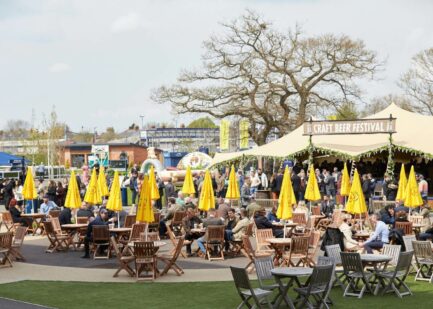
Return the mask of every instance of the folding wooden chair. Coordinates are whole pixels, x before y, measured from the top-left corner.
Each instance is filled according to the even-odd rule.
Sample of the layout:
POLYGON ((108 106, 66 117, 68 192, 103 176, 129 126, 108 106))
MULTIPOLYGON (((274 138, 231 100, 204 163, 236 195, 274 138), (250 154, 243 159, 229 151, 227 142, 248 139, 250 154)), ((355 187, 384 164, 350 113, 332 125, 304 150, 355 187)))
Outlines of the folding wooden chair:
MULTIPOLYGON (((412 251, 414 251, 413 246, 413 241, 415 241, 417 240, 415 235, 413 234, 411 235, 405 235, 403 236, 403 240, 405 248, 405 252, 412 251)), ((412 260, 410 273, 416 273, 418 270, 418 268, 414 257, 413 256, 412 260)))
POLYGON ((9 265, 11 267, 13 266, 10 258, 11 246, 12 246, 13 234, 12 232, 8 232, 4 233, 0 233, 0 255, 4 256, 0 259, 0 266, 5 266, 9 265))
MULTIPOLYGON (((274 267, 273 257, 269 256, 263 256, 254 258, 254 263, 256 270, 257 278, 259 282, 259 285, 261 289, 269 291, 273 291, 279 289, 279 284, 275 281, 275 277, 272 275, 271 271, 274 267), (273 283, 268 284, 270 280, 273 283)), ((278 293, 272 301, 272 303, 276 303, 275 302, 279 296, 278 293)), ((283 299, 290 308, 290 305, 286 301, 284 297, 283 299)))
POLYGON ((401 222, 397 221, 396 223, 395 221, 395 229, 401 229, 403 231, 404 235, 409 235, 413 234, 413 228, 412 230, 413 223, 411 222, 401 222))
POLYGON ((184 243, 184 236, 181 236, 177 241, 177 245, 176 245, 174 253, 170 255, 159 255, 158 254, 157 259, 165 264, 164 270, 161 272, 161 276, 167 274, 167 272, 171 269, 176 272, 176 274, 179 276, 185 273, 184 272, 183 270, 176 262, 178 258, 181 253, 184 243))
POLYGON ((206 251, 206 256, 209 261, 216 260, 224 260, 224 237, 225 225, 217 225, 215 226, 208 226, 206 233, 206 242, 204 243, 206 251))
POLYGON ((298 266, 302 264, 303 267, 307 267, 309 265, 309 261, 308 256, 310 236, 293 236, 291 242, 289 254, 283 254, 283 260, 282 265, 291 266, 298 266), (298 263, 297 261, 296 265, 294 259, 298 259, 298 263))
POLYGON ((160 240, 159 233, 157 232, 148 232, 147 235, 147 240, 146 237, 146 233, 144 232, 142 233, 140 233, 140 241, 158 241, 160 240))
POLYGON ((381 254, 384 255, 386 255, 392 257, 392 259, 387 265, 387 266, 391 265, 392 266, 396 266, 398 262, 400 254, 401 249, 401 245, 394 245, 384 244, 382 250, 381 254))
POLYGON ((119 273, 123 270, 125 270, 132 278, 134 275, 134 270, 128 265, 133 262, 134 262, 135 258, 135 256, 131 255, 127 256, 123 256, 121 250, 119 249, 119 245, 116 240, 114 236, 110 237, 111 244, 115 251, 117 260, 119 264, 119 266, 118 270, 114 273, 113 277, 117 277, 119 273))
POLYGON ((10 255, 17 260, 20 260, 25 261, 24 257, 21 252, 21 248, 26 234, 28 229, 29 228, 22 226, 20 226, 16 228, 16 230, 15 234, 11 247, 10 255))
POLYGON ((44 221, 43 224, 45 232, 50 243, 47 249, 46 248, 46 252, 51 253, 55 251, 68 250, 69 248, 69 236, 58 235, 55 231, 54 229, 51 221, 44 221))
MULTIPOLYGON (((318 256, 317 263, 316 265, 319 266, 332 265, 334 266, 334 270, 332 275, 330 284, 329 288, 329 292, 331 290, 334 285, 335 280, 335 263, 333 258, 326 256, 318 256)), ((329 295, 329 293, 326 300, 327 304, 333 304, 333 302, 329 295)))
POLYGON ((87 217, 77 217, 77 224, 88 224, 89 222, 89 218, 87 217))
POLYGON ((0 229, 2 224, 3 225, 6 227, 7 232, 15 232, 16 227, 20 226, 20 224, 18 223, 14 223, 11 215, 9 211, 5 211, 7 212, 2 212, 1 215, 2 220, 0 225, 0 229))
POLYGON ((256 252, 259 253, 272 253, 275 251, 274 250, 270 248, 270 244, 265 240, 267 239, 274 238, 273 232, 272 229, 256 229, 256 252))
POLYGON ((346 277, 348 278, 349 282, 344 292, 344 296, 355 296, 362 299, 363 293, 367 290, 373 294, 373 291, 369 281, 373 274, 369 272, 365 272, 359 253, 342 252, 340 253, 344 271, 346 277), (361 289, 359 289, 359 283, 362 282, 363 284, 361 289))
POLYGON ((409 221, 413 223, 413 224, 422 225, 423 225, 423 218, 424 220, 423 216, 415 215, 411 215, 409 219, 409 221))
POLYGON ((293 223, 297 224, 299 226, 306 226, 307 223, 305 214, 303 213, 293 213, 292 216, 293 223))
POLYGON ((156 277, 157 268, 156 267, 156 260, 154 242, 147 242, 135 241, 134 244, 135 268, 136 281, 143 280, 154 280, 156 277), (142 272, 146 271, 147 275, 141 276, 142 272))
POLYGON ((304 287, 294 288, 294 291, 298 293, 299 301, 298 299, 299 308, 323 308, 321 307, 330 308, 326 302, 332 285, 331 281, 334 269, 334 265, 332 263, 331 265, 315 266, 312 274, 309 279, 308 284, 304 287), (314 299, 314 305, 310 300, 311 296, 314 299))
POLYGON ((321 215, 321 211, 320 206, 313 206, 311 207, 312 215, 320 216, 321 215))
POLYGON ((243 248, 242 253, 249 259, 248 263, 245 267, 249 274, 250 273, 255 270, 254 263, 254 259, 259 257, 270 256, 271 256, 271 254, 267 252, 257 252, 253 249, 249 236, 245 235, 243 237, 242 235, 243 244, 243 248))
POLYGON ((334 279, 332 287, 336 284, 338 284, 342 289, 344 291, 346 287, 345 288, 344 282, 348 280, 345 276, 344 271, 342 267, 341 255, 339 254, 342 252, 340 246, 337 244, 333 245, 331 245, 325 246, 325 251, 328 257, 332 258, 334 262, 335 266, 334 273, 335 281, 334 279))
POLYGON ((132 228, 129 239, 127 240, 120 240, 120 242, 126 245, 127 245, 127 243, 135 241, 140 241, 140 234, 145 232, 145 227, 147 226, 143 223, 134 223, 132 226, 132 228))
MULTIPOLYGON (((171 229, 171 228, 168 224, 167 227, 167 235, 168 235, 171 242, 172 242, 173 248, 171 252, 171 254, 174 254, 176 248, 179 240, 182 236, 178 237, 177 238, 171 229)), ((184 246, 185 246, 192 243, 188 240, 184 240, 183 245, 184 246)), ((186 254, 181 250, 181 252, 180 253, 183 258, 187 258, 186 254)))
POLYGON ((308 256, 308 263, 310 267, 312 267, 316 265, 316 264, 314 260, 316 255, 317 255, 319 248, 320 237, 321 235, 319 231, 313 231, 310 235, 309 243, 308 256))
POLYGON ((408 286, 404 282, 409 272, 413 255, 413 251, 406 252, 402 252, 399 254, 398 261, 394 270, 390 271, 385 271, 377 273, 378 283, 375 289, 375 293, 376 295, 381 286, 383 288, 382 295, 388 292, 394 292, 397 296, 401 298, 407 295, 412 295, 412 293, 408 286), (399 290, 403 287, 403 291, 399 290))
POLYGON ((136 222, 136 215, 127 215, 125 219, 124 226, 124 227, 129 228, 131 228, 136 222))
POLYGON ((154 215, 154 221, 151 223, 150 223, 148 227, 149 231, 154 232, 158 232, 159 234, 159 230, 161 214, 160 212, 155 212, 154 215))
POLYGON ((267 307, 273 308, 271 303, 268 298, 272 293, 271 291, 264 290, 260 288, 252 288, 249 280, 248 275, 245 269, 236 267, 230 266, 235 285, 242 302, 237 308, 241 308, 245 305, 249 308, 263 308, 262 300, 266 300, 267 307), (255 302, 253 306, 249 303, 251 300, 255 302))
POLYGON ((108 225, 94 225, 92 226, 93 230, 92 236, 93 240, 93 251, 94 249, 93 259, 109 259, 111 255, 111 249, 109 229, 108 225), (101 254, 106 248, 107 250, 107 255, 101 254))
POLYGON ((170 226, 173 232, 176 236, 181 236, 182 222, 183 219, 186 215, 186 211, 176 211, 174 214, 170 224, 170 226))
POLYGON ((424 281, 428 281, 433 284, 433 254, 431 245, 431 241, 412 241, 413 245, 415 258, 417 264, 418 270, 415 277, 415 281, 419 280, 424 281))
POLYGON ((60 210, 50 210, 48 214, 48 217, 51 218, 58 218, 60 214, 60 210))

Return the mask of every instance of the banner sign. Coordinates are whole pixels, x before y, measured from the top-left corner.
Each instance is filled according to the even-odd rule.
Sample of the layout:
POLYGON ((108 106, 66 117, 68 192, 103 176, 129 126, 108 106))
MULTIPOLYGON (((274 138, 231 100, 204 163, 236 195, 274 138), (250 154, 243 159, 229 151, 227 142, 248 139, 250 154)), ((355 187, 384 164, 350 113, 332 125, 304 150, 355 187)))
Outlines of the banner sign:
POLYGON ((381 119, 363 119, 348 121, 310 121, 304 122, 304 135, 327 135, 350 134, 361 134, 396 133, 396 118, 383 118, 381 119))
MULTIPOLYGON (((94 159, 95 162, 96 160, 99 162, 100 166, 108 167, 109 165, 109 145, 92 145, 92 149, 91 151, 94 157, 97 157, 92 159, 94 159)), ((92 163, 91 165, 89 161, 90 166, 92 166, 92 163)))
POLYGON ((249 135, 248 131, 249 127, 249 121, 244 119, 245 120, 241 120, 239 124, 240 130, 240 149, 248 149, 249 147, 249 135))
POLYGON ((221 120, 220 125, 220 150, 228 150, 229 148, 229 138, 230 122, 226 120, 221 120))

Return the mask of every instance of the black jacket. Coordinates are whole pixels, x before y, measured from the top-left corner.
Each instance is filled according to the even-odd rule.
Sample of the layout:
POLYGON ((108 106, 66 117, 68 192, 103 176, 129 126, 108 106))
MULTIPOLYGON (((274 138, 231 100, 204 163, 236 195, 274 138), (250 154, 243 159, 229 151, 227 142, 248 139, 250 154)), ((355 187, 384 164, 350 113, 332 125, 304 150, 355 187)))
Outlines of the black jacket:
POLYGON ((66 224, 71 224, 71 217, 72 219, 71 209, 64 207, 64 209, 60 212, 59 217, 59 221, 61 225, 66 224))
POLYGON ((275 187, 273 191, 279 193, 281 190, 281 188, 283 180, 283 176, 282 174, 278 174, 275 181, 275 187))
POLYGON ((319 248, 323 251, 325 251, 325 256, 326 254, 325 247, 329 245, 333 245, 337 244, 341 247, 341 251, 344 251, 344 241, 343 243, 344 236, 342 232, 337 228, 330 228, 328 227, 325 232, 321 247, 319 248))
MULTIPOLYGON (((293 174, 291 178, 293 188, 294 192, 299 192, 301 189, 301 179, 297 174, 293 174)), ((297 195, 296 198, 298 198, 297 195)))
POLYGON ((97 216, 93 221, 89 223, 87 230, 86 237, 91 239, 93 231, 93 226, 102 225, 107 225, 110 223, 107 221, 103 221, 101 217, 99 216, 97 216))

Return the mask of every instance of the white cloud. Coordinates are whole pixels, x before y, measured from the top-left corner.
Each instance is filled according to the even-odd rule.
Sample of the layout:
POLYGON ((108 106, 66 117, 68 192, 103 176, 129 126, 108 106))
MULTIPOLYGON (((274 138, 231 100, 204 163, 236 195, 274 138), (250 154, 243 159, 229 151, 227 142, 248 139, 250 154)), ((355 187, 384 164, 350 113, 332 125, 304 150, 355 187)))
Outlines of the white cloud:
POLYGON ((63 72, 68 71, 71 69, 70 65, 67 65, 69 64, 58 62, 60 63, 56 63, 50 66, 48 70, 52 73, 59 73, 63 72))
POLYGON ((142 27, 142 22, 141 24, 140 16, 136 13, 130 13, 127 15, 121 16, 116 19, 113 23, 111 27, 111 29, 113 33, 117 33, 136 30, 141 27, 142 27))

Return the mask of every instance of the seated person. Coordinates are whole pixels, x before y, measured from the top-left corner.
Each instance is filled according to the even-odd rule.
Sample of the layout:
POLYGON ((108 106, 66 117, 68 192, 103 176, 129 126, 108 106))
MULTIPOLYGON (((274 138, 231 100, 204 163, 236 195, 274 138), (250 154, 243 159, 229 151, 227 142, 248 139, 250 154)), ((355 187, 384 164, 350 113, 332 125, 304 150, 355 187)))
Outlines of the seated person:
POLYGON ((371 216, 371 222, 376 225, 375 231, 374 232, 367 241, 359 243, 359 246, 364 248, 369 254, 373 254, 373 249, 381 249, 384 244, 389 244, 389 231, 388 227, 381 219, 380 214, 376 213, 371 216))
POLYGON ((59 217, 59 221, 61 225, 66 224, 71 224, 72 222, 71 223, 72 216, 71 209, 67 207, 64 207, 62 211, 60 212, 59 217))
POLYGON ((173 196, 168 199, 169 206, 168 204, 167 214, 160 220, 159 232, 160 236, 165 236, 167 232, 167 222, 168 222, 173 219, 175 212, 180 211, 185 211, 185 209, 183 206, 176 204, 176 200, 173 196))
POLYGON ((423 225, 420 230, 421 232, 425 232, 428 228, 429 229, 431 224, 430 219, 430 207, 428 204, 428 202, 425 202, 424 205, 421 206, 420 214, 423 218, 422 225, 423 223, 423 225))
MULTIPOLYGON (((396 216, 399 213, 403 213, 403 212, 407 214, 409 214, 409 208, 404 206, 403 203, 400 203, 396 208, 395 206, 394 212, 396 216)), ((397 220, 397 217, 396 218, 397 220)))
POLYGON ((351 215, 349 214, 343 214, 342 217, 341 223, 339 227, 339 229, 343 234, 344 236, 343 240, 344 244, 344 248, 349 251, 357 251, 362 249, 357 241, 352 238, 352 230, 348 223, 351 219, 351 215))
POLYGON ((381 209, 380 211, 381 219, 385 224, 394 225, 395 221, 395 215, 394 211, 395 207, 392 205, 388 205, 381 209))
POLYGON ((321 204, 321 213, 323 213, 327 218, 331 218, 334 211, 335 205, 335 203, 331 200, 330 200, 328 195, 324 195, 323 198, 323 200, 321 204))
POLYGON ((250 222, 245 208, 241 208, 240 211, 240 219, 236 224, 231 230, 226 230, 225 236, 226 238, 225 246, 225 250, 228 251, 229 247, 229 241, 240 241, 242 240, 242 236, 245 235, 248 226, 250 222))
POLYGON ((88 224, 86 235, 84 239, 85 251, 85 255, 81 257, 84 258, 90 258, 90 243, 93 239, 93 226, 102 225, 107 225, 112 222, 116 222, 118 218, 114 217, 108 220, 108 211, 104 208, 102 209, 101 209, 98 216, 91 222, 88 224))
POLYGON ((271 228, 273 232, 273 235, 278 238, 282 238, 284 236, 284 232, 283 229, 279 229, 272 224, 266 217, 266 211, 263 207, 257 211, 256 212, 254 219, 257 229, 266 229, 271 228))
POLYGON ((248 213, 249 218, 252 218, 254 216, 255 212, 261 209, 262 207, 258 204, 256 202, 254 198, 252 197, 250 201, 250 202, 246 208, 246 209, 248 213))
POLYGON ((419 234, 419 240, 424 241, 425 241, 429 240, 433 242, 433 225, 424 232, 419 234))
MULTIPOLYGON (((215 226, 224 225, 224 221, 220 218, 216 218, 216 209, 212 208, 208 210, 208 214, 207 219, 203 220, 203 225, 205 228, 209 226, 215 226)), ((207 240, 207 232, 205 235, 197 239, 197 243, 199 247, 202 254, 205 255, 206 251, 204 244, 207 240)))
POLYGON ((39 213, 48 215, 50 210, 52 210, 58 208, 58 206, 52 201, 50 201, 48 195, 44 195, 43 200, 43 202, 40 207, 39 212, 39 213))
MULTIPOLYGON (((228 216, 226 220, 225 221, 225 239, 226 241, 230 239, 229 237, 231 234, 232 229, 235 227, 238 221, 237 216, 236 218, 235 210, 231 208, 228 212, 228 216)), ((226 252, 228 249, 228 242, 226 242, 226 252)))
POLYGON ((229 205, 229 200, 225 200, 222 198, 220 198, 218 202, 218 204, 217 213, 218 217, 225 219, 223 220, 227 219, 228 215, 228 211, 229 212, 231 208, 229 205))
POLYGON ((13 223, 18 223, 22 225, 23 226, 29 227, 31 226, 33 222, 31 218, 23 217, 21 217, 22 211, 21 207, 17 204, 17 200, 14 198, 12 198, 9 203, 9 211, 11 215, 13 223))
POLYGON ((94 214, 92 210, 92 206, 91 205, 87 205, 87 203, 83 201, 83 202, 80 208, 77 213, 77 217, 85 217, 90 219, 90 218, 94 217, 94 214))
POLYGON ((186 212, 186 216, 183 218, 182 222, 182 226, 185 232, 185 240, 187 240, 191 241, 191 243, 186 245, 187 256, 189 257, 192 256, 191 248, 192 240, 197 239, 201 236, 199 234, 190 232, 192 228, 193 229, 195 224, 199 224, 203 222, 202 221, 199 217, 197 217, 195 212, 193 208, 188 208, 186 212))
POLYGON ((272 222, 279 222, 280 220, 281 219, 277 218, 277 207, 275 204, 272 208, 271 213, 270 211, 267 215, 267 219, 272 222))
POLYGON ((304 213, 306 218, 306 220, 308 220, 308 216, 309 210, 306 206, 305 203, 305 201, 299 201, 299 202, 294 210, 295 213, 304 213))
POLYGON ((183 191, 178 191, 178 196, 176 200, 176 204, 180 205, 181 206, 185 206, 185 201, 184 196, 182 192, 183 191))

